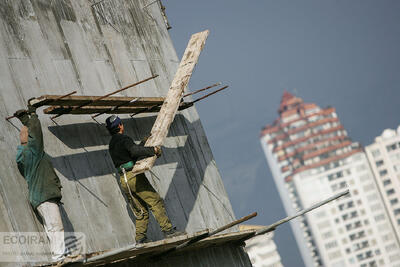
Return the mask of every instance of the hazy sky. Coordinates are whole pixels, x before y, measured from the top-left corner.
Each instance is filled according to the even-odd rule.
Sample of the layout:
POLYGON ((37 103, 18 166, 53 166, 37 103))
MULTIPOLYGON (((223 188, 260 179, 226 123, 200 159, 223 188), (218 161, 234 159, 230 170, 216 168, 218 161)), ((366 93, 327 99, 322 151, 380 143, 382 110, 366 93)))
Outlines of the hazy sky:
MULTIPOLYGON (((179 57, 181 57, 191 34, 206 29, 211 31, 190 84, 192 91, 220 81, 230 85, 229 89, 196 105, 237 218, 258 210, 259 216, 248 223, 266 225, 286 216, 259 142, 260 129, 275 119, 284 88, 309 102, 313 102, 323 107, 330 105, 336 108, 340 119, 352 139, 367 145, 386 128, 396 128, 400 123, 400 1, 371 0, 304 0, 300 1, 272 0, 245 1, 231 0, 219 1, 203 0, 163 0, 171 27, 170 33, 179 57)), ((299 266, 303 264, 288 224, 275 230, 275 241, 285 266, 299 266)))

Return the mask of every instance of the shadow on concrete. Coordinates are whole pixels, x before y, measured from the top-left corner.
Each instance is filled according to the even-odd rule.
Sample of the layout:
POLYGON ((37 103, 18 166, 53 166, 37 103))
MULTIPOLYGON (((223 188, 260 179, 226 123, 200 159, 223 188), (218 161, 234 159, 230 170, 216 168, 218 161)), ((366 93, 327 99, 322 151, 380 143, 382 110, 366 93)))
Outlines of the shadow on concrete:
MULTIPOLYGON (((200 188, 201 187, 209 192, 209 197, 221 203, 233 221, 234 216, 217 194, 213 188, 209 188, 203 183, 206 169, 213 159, 211 154, 203 152, 203 146, 208 146, 207 140, 196 133, 196 130, 203 131, 200 121, 190 122, 179 113, 175 118, 168 135, 173 137, 186 136, 184 145, 173 148, 163 147, 163 155, 156 162, 154 170, 158 170, 159 175, 152 171, 146 174, 148 179, 161 184, 165 183, 163 176, 172 177, 165 196, 166 208, 172 222, 180 230, 186 229, 188 221, 197 200, 200 188)), ((88 151, 92 147, 108 145, 110 136, 104 126, 94 122, 69 125, 49 127, 50 132, 71 149, 84 149, 85 152, 51 158, 54 165, 54 167, 68 179, 78 181, 90 177, 102 176, 115 173, 115 169, 107 149, 88 151)), ((157 116, 150 116, 123 120, 126 134, 132 137, 135 141, 139 141, 148 135, 157 116)), ((148 232, 159 232, 157 223, 151 218, 148 232)), ((103 204, 107 205, 101 198, 81 183, 90 194, 103 204)), ((199 215, 203 218, 208 218, 207 209, 201 207, 199 215)), ((159 233, 149 235, 153 240, 162 237, 159 233)), ((133 219, 135 218, 128 207, 129 216, 133 219)))
MULTIPOLYGON (((89 123, 82 123, 54 126, 48 127, 49 131, 61 141, 69 148, 74 149, 108 145, 111 137, 105 126, 104 121, 100 121, 97 123, 93 121, 89 123)), ((125 133, 131 137, 136 141, 140 141, 150 133, 152 126, 155 122, 156 116, 151 116, 147 117, 143 117, 128 119, 121 119, 125 127, 125 133)))

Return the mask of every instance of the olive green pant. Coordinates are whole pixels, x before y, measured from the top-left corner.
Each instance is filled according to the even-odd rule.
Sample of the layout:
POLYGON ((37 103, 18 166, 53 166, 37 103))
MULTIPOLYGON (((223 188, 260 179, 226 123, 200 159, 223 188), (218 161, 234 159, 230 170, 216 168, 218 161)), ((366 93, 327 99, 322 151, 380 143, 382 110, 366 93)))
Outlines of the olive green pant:
POLYGON ((130 191, 129 191, 123 173, 120 177, 121 186, 128 199, 131 208, 136 216, 136 241, 146 237, 146 234, 149 221, 149 207, 160 226, 162 231, 166 232, 172 229, 172 225, 166 213, 163 200, 162 199, 149 182, 144 174, 139 174, 134 177, 132 172, 127 172, 127 179, 130 191))

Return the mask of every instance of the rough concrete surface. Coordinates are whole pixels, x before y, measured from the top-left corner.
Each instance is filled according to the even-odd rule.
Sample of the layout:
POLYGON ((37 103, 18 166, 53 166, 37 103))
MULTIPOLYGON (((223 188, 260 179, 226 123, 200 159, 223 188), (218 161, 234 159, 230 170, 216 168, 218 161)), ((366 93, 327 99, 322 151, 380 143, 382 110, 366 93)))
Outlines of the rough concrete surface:
MULTIPOLYGON (((161 75, 153 80, 121 93, 126 96, 165 96, 179 62, 163 20, 158 2, 145 6, 154 1, 146 0, 106 0, 93 7, 90 0, 0 0, 0 111, 2 118, 11 115, 18 109, 26 107, 26 102, 29 98, 47 94, 65 94, 77 89, 77 95, 102 95, 155 74, 161 75)), ((83 232, 86 236, 87 251, 92 252, 123 247, 134 242, 135 229, 133 215, 129 212, 117 182, 107 147, 110 138, 104 126, 96 123, 89 116, 64 115, 57 119, 58 127, 39 109, 38 113, 41 120, 45 139, 45 150, 50 156, 63 185, 63 218, 66 231, 83 232)), ((178 229, 193 232, 208 228, 215 228, 231 222, 235 218, 229 201, 196 110, 192 107, 178 114, 173 123, 166 141, 162 156, 147 176, 165 200, 168 214, 178 229)), ((19 142, 17 127, 21 126, 18 120, 10 120, 14 125, 1 118, 0 128, 0 232, 14 231, 25 232, 43 230, 28 202, 27 186, 15 163, 16 147, 19 142)), ((242 249, 234 246, 221 249, 207 249, 193 256, 179 256, 172 265, 184 265, 185 260, 195 266, 242 266, 250 265, 242 249)), ((148 134, 157 114, 139 116, 131 119, 127 115, 123 116, 127 132, 137 141, 148 134)), ((149 230, 149 237, 154 240, 162 238, 159 228, 152 218, 149 230)), ((31 264, 0 263, 1 266, 30 266, 31 264)), ((21 251, 29 251, 29 246, 20 246, 21 251)), ((104 122, 106 116, 100 116, 97 121, 104 122)))

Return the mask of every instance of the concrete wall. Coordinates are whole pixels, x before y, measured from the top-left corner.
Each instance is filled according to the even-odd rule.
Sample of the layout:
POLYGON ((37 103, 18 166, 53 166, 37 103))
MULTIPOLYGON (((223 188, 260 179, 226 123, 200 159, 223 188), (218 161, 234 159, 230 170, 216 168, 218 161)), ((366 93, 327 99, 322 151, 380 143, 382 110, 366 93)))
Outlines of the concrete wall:
MULTIPOLYGON (((179 62, 162 17, 158 2, 144 8, 151 0, 106 0, 93 8, 90 0, 0 0, 0 113, 2 117, 12 114, 18 109, 25 107, 28 98, 45 94, 65 94, 74 90, 83 95, 102 95, 155 74, 160 74, 158 78, 122 93, 131 96, 165 96, 179 62)), ((133 216, 127 209, 125 200, 113 175, 114 170, 107 149, 109 136, 103 125, 96 124, 88 115, 80 116, 66 115, 57 119, 58 126, 38 109, 45 138, 45 149, 50 156, 63 186, 63 217, 67 230, 86 233, 88 251, 92 252, 125 246, 134 242, 135 229, 133 216)), ((207 228, 215 228, 234 220, 234 215, 196 110, 191 107, 177 116, 172 126, 161 157, 153 169, 153 174, 147 173, 148 178, 165 199, 167 210, 173 223, 180 229, 192 232, 207 228)), ((15 161, 16 147, 19 142, 17 128, 0 118, 0 231, 43 231, 29 205, 26 183, 19 173, 15 161)), ((127 132, 137 141, 148 134, 155 119, 154 114, 139 116, 133 119, 123 116, 127 132)), ((153 219, 149 231, 149 238, 161 239, 161 232, 153 219)), ((16 127, 20 127, 18 120, 12 120, 16 127)), ((105 115, 97 120, 104 122, 105 115)), ((212 257, 218 257, 218 253, 214 253, 212 257)))

